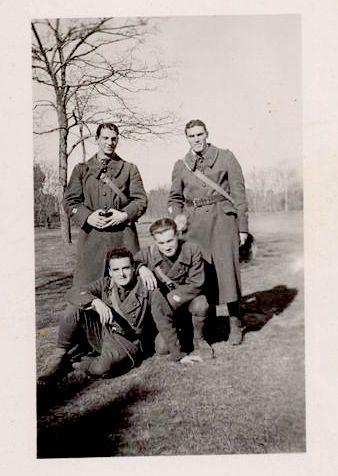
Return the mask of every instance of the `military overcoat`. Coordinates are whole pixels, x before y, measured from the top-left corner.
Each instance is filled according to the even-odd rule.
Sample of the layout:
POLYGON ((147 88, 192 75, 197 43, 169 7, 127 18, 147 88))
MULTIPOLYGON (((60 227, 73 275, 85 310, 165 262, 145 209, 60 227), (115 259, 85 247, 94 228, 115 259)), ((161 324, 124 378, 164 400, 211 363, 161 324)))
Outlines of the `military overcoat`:
POLYGON ((80 228, 78 241, 77 262, 74 274, 73 284, 77 286, 91 282, 104 276, 105 266, 105 258, 107 251, 113 248, 124 246, 133 253, 139 250, 139 245, 135 222, 145 212, 147 204, 147 198, 138 168, 133 164, 125 161, 116 155, 105 167, 96 155, 84 163, 77 164, 74 169, 64 196, 63 204, 66 212, 80 228), (128 221, 118 226, 110 227, 102 230, 91 227, 87 222, 88 216, 98 209, 108 210, 111 207, 128 213, 128 221), (107 184, 100 179, 102 172, 120 189, 127 198, 127 203, 123 204, 123 199, 107 184))
MULTIPOLYGON (((229 193, 232 198, 234 204, 227 200, 220 199, 220 194, 196 177, 185 165, 183 160, 177 161, 173 169, 172 182, 168 203, 169 213, 174 217, 184 212, 188 219, 188 227, 184 235, 187 240, 195 242, 201 247, 204 259, 213 266, 217 276, 219 294, 218 299, 220 304, 236 301, 240 298, 241 288, 238 251, 239 247, 239 231, 248 232, 248 211, 243 174, 240 165, 231 151, 220 149, 210 144, 203 156, 203 173, 229 193), (193 202, 205 197, 211 202, 216 196, 220 201, 201 206, 195 206, 193 202)), ((195 170, 197 166, 197 157, 191 150, 184 159, 191 170, 195 170)))

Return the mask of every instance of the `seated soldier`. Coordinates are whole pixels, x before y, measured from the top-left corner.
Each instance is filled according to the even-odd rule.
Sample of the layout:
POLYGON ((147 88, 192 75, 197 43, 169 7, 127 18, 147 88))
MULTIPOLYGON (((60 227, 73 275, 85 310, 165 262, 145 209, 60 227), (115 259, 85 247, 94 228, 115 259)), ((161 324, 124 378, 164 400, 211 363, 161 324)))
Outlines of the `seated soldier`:
POLYGON ((109 251, 106 258, 109 275, 79 288, 72 288, 67 295, 67 299, 74 307, 74 313, 66 312, 59 326, 58 348, 48 373, 39 378, 39 383, 52 382, 59 380, 71 369, 71 352, 79 341, 79 333, 84 335, 88 351, 81 361, 73 363, 72 367, 93 376, 102 376, 106 374, 118 374, 128 371, 140 361, 142 356, 142 342, 147 321, 151 318, 149 311, 149 291, 135 274, 133 256, 125 247, 109 251))
POLYGON ((172 219, 164 218, 154 222, 150 227, 150 232, 154 240, 153 244, 140 250, 135 256, 135 260, 138 265, 138 272, 145 285, 152 291, 151 300, 151 312, 159 332, 155 342, 155 347, 158 353, 170 352, 171 359, 185 363, 189 363, 213 357, 213 349, 204 338, 204 329, 209 307, 206 297, 202 293, 204 282, 204 265, 201 252, 196 244, 183 241, 178 238, 176 223, 172 219), (183 321, 186 310, 192 315, 193 339, 194 350, 189 356, 184 351, 178 337, 177 329, 183 321))

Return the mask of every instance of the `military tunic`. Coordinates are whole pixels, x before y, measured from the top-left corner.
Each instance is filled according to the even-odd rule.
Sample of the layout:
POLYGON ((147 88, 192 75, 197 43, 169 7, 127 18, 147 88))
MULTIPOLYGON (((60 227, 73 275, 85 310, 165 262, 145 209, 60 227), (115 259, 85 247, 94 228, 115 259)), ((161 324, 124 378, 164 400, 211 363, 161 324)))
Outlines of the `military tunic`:
POLYGON ((104 276, 105 257, 108 250, 123 246, 135 253, 139 248, 139 244, 135 224, 138 218, 146 211, 147 199, 140 174, 136 166, 125 161, 116 155, 105 167, 95 154, 88 162, 77 164, 74 169, 64 196, 63 202, 66 213, 73 218, 75 222, 80 228, 78 242, 77 262, 74 277, 73 284, 77 286, 88 283, 104 276), (91 213, 99 209, 108 210, 110 207, 128 213, 128 221, 116 226, 103 229, 95 229, 87 223, 87 219, 91 213), (100 175, 104 171, 106 175, 124 194, 128 200, 127 204, 123 204, 123 200, 112 189, 109 185, 100 180, 100 175))
MULTIPOLYGON (((217 276, 218 288, 218 304, 224 304, 236 301, 241 297, 241 287, 239 263, 239 232, 248 232, 248 211, 243 174, 240 166, 234 155, 228 150, 220 149, 210 144, 203 155, 202 172, 229 193, 233 199, 234 205, 229 201, 221 198, 220 194, 196 177, 184 164, 183 160, 177 161, 173 169, 171 189, 169 195, 168 205, 170 214, 175 218, 179 214, 184 213, 188 220, 188 226, 184 236, 187 240, 195 242, 201 247, 204 259, 212 266, 217 276), (208 198, 211 203, 216 196, 219 201, 201 206, 194 206, 194 199, 208 198)), ((184 157, 190 169, 196 170, 198 157, 191 151, 184 157)), ((209 286, 215 286, 211 282, 207 281, 209 286)))
POLYGON ((151 299, 151 311, 158 330, 170 352, 172 360, 179 360, 187 354, 182 349, 178 338, 176 320, 180 321, 181 308, 185 305, 192 316, 192 322, 194 330, 194 337, 202 337, 202 332, 209 308, 206 298, 202 293, 205 278, 204 267, 201 251, 195 243, 187 242, 180 240, 178 244, 177 255, 171 259, 163 255, 155 244, 141 249, 135 256, 135 262, 144 264, 157 275, 159 287, 152 292, 151 299), (168 288, 159 277, 157 270, 158 266, 173 287, 168 288))
POLYGON ((108 276, 78 288, 72 288, 67 294, 67 299, 74 308, 72 313, 66 312, 60 324, 58 345, 68 350, 76 343, 78 327, 80 326, 84 329, 88 343, 100 355, 84 362, 87 371, 92 374, 100 375, 119 368, 123 364, 126 370, 135 365, 136 361, 141 355, 145 328, 147 323, 151 318, 149 310, 149 292, 139 278, 130 290, 117 286, 108 276), (98 314, 90 309, 91 303, 96 298, 100 299, 113 310, 113 325, 101 325, 98 314), (117 298, 112 299, 113 292, 117 298), (115 307, 118 302, 118 309, 115 307))

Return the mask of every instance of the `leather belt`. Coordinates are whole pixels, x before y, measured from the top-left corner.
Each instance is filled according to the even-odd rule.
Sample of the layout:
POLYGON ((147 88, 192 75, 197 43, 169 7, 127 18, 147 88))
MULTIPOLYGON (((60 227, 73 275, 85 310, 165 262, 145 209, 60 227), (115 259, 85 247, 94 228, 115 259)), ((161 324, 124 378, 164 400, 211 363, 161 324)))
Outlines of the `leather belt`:
POLYGON ((224 197, 220 195, 216 196, 207 197, 191 199, 186 198, 185 203, 188 206, 198 207, 205 206, 217 203, 225 200, 225 197, 224 197))

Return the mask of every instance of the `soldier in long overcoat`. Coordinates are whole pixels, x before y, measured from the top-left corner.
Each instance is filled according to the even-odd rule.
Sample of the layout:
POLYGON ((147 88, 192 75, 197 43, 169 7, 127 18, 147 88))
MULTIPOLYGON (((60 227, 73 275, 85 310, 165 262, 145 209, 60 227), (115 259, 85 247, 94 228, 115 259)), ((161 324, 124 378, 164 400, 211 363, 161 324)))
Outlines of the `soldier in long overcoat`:
POLYGON ((119 134, 117 126, 112 123, 103 123, 98 126, 96 136, 99 152, 85 163, 76 164, 64 195, 63 203, 66 212, 80 228, 78 241, 77 262, 74 274, 73 286, 82 285, 103 277, 104 273, 105 256, 108 250, 123 246, 134 253, 140 249, 135 224, 138 218, 145 212, 147 204, 147 198, 137 166, 122 159, 115 152, 119 134))
POLYGON ((219 316, 230 314, 230 335, 229 339, 232 344, 241 344, 242 337, 239 318, 240 317, 239 302, 241 295, 241 284, 239 262, 239 244, 245 242, 248 232, 248 211, 243 174, 240 165, 232 152, 218 148, 207 142, 208 132, 204 123, 199 120, 192 120, 185 127, 186 136, 191 148, 184 159, 176 162, 173 170, 171 187, 168 203, 169 211, 187 240, 196 242, 201 248, 210 274, 206 280, 209 290, 215 290, 215 285, 218 291, 214 297, 219 316), (197 169, 223 189, 230 195, 231 201, 227 199, 221 194, 194 174, 197 169), (213 274, 216 280, 212 281, 213 274))

